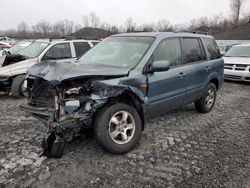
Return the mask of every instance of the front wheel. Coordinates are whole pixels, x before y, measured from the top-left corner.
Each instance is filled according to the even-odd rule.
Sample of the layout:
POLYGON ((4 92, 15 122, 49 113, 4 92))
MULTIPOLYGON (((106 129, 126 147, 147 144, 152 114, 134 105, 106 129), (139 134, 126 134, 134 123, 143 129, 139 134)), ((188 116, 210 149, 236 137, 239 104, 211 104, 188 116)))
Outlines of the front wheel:
POLYGON ((214 83, 209 83, 209 84, 202 96, 199 100, 195 102, 195 107, 197 111, 203 113, 207 113, 211 111, 215 103, 216 99, 216 93, 217 89, 214 83))
POLYGON ((140 116, 135 108, 131 106, 122 103, 118 103, 111 106, 109 106, 101 110, 96 117, 95 122, 95 132, 96 138, 98 142, 103 148, 109 152, 116 154, 120 154, 128 152, 132 150, 136 145, 139 141, 141 135, 142 129, 142 122, 140 116))
POLYGON ((20 98, 24 96, 27 96, 27 92, 26 85, 27 84, 25 80, 25 75, 19 75, 15 77, 12 83, 11 88, 11 96, 15 97, 16 98, 20 98))

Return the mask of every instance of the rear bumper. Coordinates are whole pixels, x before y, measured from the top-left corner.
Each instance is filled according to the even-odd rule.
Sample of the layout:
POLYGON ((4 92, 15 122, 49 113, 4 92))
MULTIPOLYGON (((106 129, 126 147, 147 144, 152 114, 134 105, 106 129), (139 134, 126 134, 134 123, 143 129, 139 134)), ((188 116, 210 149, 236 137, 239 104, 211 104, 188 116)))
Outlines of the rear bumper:
POLYGON ((243 81, 250 82, 250 74, 249 70, 242 71, 230 70, 225 69, 224 72, 224 76, 226 80, 241 81, 243 81))

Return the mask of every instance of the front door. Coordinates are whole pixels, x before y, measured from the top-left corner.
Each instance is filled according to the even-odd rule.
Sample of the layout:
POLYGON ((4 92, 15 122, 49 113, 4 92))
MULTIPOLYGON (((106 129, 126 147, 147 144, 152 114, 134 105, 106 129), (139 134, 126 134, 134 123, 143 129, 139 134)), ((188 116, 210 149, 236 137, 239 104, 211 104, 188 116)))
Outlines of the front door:
POLYGON ((179 38, 175 38, 171 39, 167 39, 161 42, 154 53, 150 59, 151 62, 163 60, 170 62, 170 70, 163 72, 157 72, 148 74, 148 82, 149 86, 147 95, 149 104, 148 113, 148 117, 151 117, 179 107, 182 105, 185 96, 186 86, 187 81, 189 76, 187 72, 185 71, 185 67, 181 66, 181 49, 180 42, 179 38))

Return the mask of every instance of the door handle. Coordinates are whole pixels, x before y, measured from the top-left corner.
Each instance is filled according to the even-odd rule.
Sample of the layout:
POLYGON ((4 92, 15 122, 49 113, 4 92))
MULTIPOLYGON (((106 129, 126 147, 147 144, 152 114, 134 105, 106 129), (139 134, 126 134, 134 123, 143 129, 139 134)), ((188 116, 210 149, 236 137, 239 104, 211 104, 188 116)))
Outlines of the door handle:
POLYGON ((182 79, 187 76, 186 75, 186 74, 182 72, 177 76, 181 79, 182 79))

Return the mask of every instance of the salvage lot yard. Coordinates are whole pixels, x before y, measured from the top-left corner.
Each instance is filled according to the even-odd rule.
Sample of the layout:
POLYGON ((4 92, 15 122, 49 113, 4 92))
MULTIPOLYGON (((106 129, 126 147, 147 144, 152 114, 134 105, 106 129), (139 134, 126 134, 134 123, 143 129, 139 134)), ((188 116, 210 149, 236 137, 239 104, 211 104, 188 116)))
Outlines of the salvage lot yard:
POLYGON ((193 105, 189 105, 179 110, 171 112, 153 119, 148 122, 139 145, 134 150, 127 154, 118 156, 108 154, 99 147, 90 135, 83 135, 81 140, 77 140, 67 145, 62 159, 39 158, 41 150, 40 143, 47 130, 38 121, 31 117, 26 118, 24 113, 18 110, 18 106, 26 100, 14 100, 6 96, 0 97, 0 167, 0 187, 125 187, 230 187, 250 187, 250 84, 243 83, 225 82, 223 89, 219 91, 214 110, 207 114, 200 114, 195 111, 193 105))

